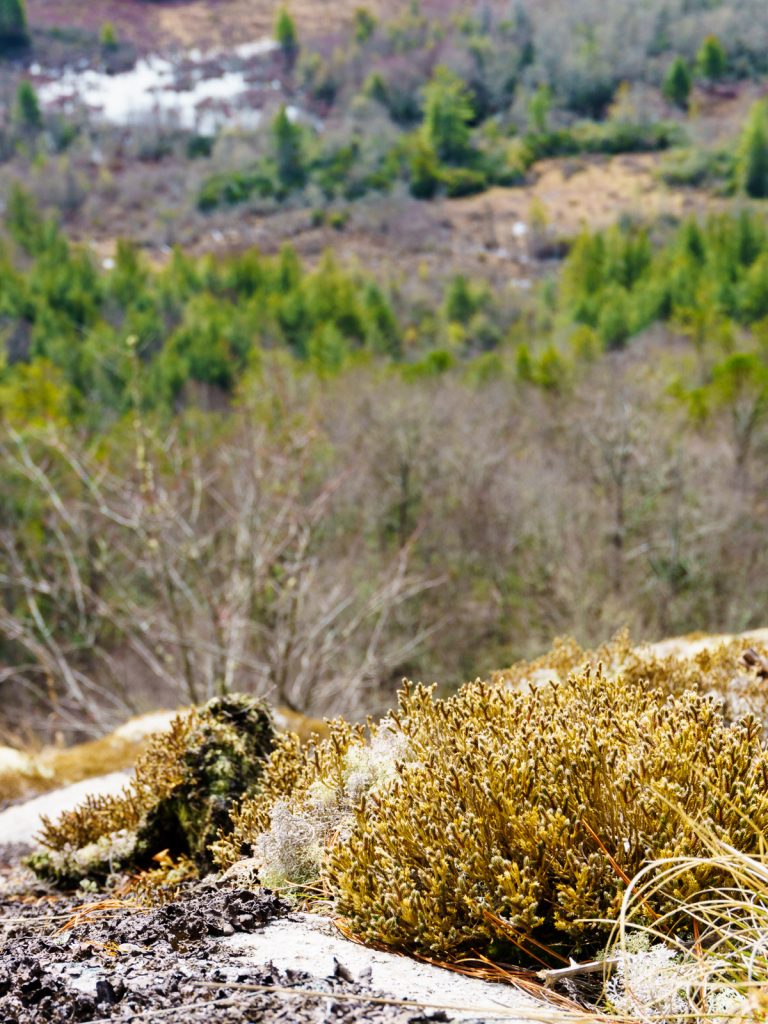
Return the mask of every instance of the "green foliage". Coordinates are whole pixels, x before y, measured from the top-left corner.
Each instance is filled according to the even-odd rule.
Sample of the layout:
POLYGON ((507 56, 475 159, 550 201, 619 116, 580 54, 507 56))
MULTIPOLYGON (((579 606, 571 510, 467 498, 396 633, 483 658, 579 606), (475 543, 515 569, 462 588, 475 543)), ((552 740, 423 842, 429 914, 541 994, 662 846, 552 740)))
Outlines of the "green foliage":
POLYGON ((22 128, 34 131, 39 130, 42 126, 42 114, 37 94, 32 84, 27 80, 22 80, 19 84, 17 91, 14 112, 14 119, 22 128))
POLYGON ((28 44, 29 38, 25 4, 24 0, 0 0, 0 54, 28 44))
POLYGON ((550 112, 552 107, 552 96, 550 88, 546 85, 540 85, 528 103, 528 114, 531 130, 540 135, 547 133, 550 112))
POLYGON ((670 66, 665 76, 662 88, 663 95, 672 104, 683 110, 687 109, 691 92, 693 79, 688 63, 681 57, 676 57, 670 66))
POLYGON ((102 48, 106 51, 113 51, 118 48, 119 42, 116 30, 112 22, 107 21, 103 23, 99 35, 99 41, 102 48))
POLYGON ((281 184, 288 189, 300 188, 305 184, 307 175, 304 151, 304 134, 300 125, 292 121, 288 114, 287 108, 283 105, 270 126, 278 178, 281 184))
POLYGON ((662 181, 671 186, 687 186, 708 187, 722 193, 731 191, 736 176, 735 171, 736 159, 731 149, 705 150, 692 147, 672 150, 660 166, 660 176, 662 181))
POLYGON ((430 199, 435 196, 440 186, 441 176, 441 171, 438 160, 434 151, 428 143, 419 136, 414 141, 409 163, 410 187, 411 194, 417 199, 430 199))
POLYGON ((459 274, 453 277, 446 292, 445 303, 445 313, 449 320, 463 324, 467 324, 477 310, 481 301, 481 296, 464 275, 459 274))
POLYGON ((353 29, 355 38, 358 43, 363 44, 367 43, 374 33, 377 26, 377 21, 367 8, 358 7, 354 13, 354 22, 353 29))
MULTIPOLYGON (((217 260, 191 260, 177 252, 163 271, 150 271, 131 244, 119 242, 114 270, 99 273, 87 251, 69 245, 54 223, 41 217, 27 193, 15 185, 8 195, 5 217, 9 233, 25 257, 25 269, 17 270, 9 256, 0 256, 0 306, 6 323, 30 338, 24 351, 15 355, 27 361, 40 360, 55 373, 69 404, 68 415, 76 419, 84 415, 93 425, 124 413, 136 398, 143 405, 167 410, 189 400, 187 382, 209 385, 231 395, 243 374, 257 363, 264 348, 282 345, 299 358, 328 370, 341 363, 349 352, 362 349, 395 357, 399 349, 399 321, 385 292, 366 276, 342 269, 333 259, 324 259, 312 273, 306 273, 292 250, 286 249, 275 259, 252 252, 217 260), (136 338, 137 363, 133 367, 124 341, 129 335, 136 338)), ((0 385, 22 384, 17 369, 0 369, 0 385)), ((328 224, 342 231, 347 218, 343 210, 332 213, 328 224)), ((41 392, 41 416, 51 403, 41 392)))
POLYGON ((709 81, 714 83, 722 79, 727 71, 728 61, 724 48, 717 36, 709 34, 703 41, 697 55, 696 62, 698 73, 709 81))
POLYGON ((90 798, 78 808, 64 813, 55 824, 44 817, 39 839, 46 849, 30 858, 30 865, 40 876, 65 885, 76 884, 86 877, 100 882, 113 871, 148 866, 156 855, 166 851, 173 857, 190 857, 202 871, 211 865, 209 848, 218 835, 231 829, 234 807, 256 786, 275 739, 270 715, 262 704, 244 695, 215 698, 200 709, 175 720, 169 733, 155 736, 137 762, 134 776, 122 796, 90 798))
POLYGON ((474 115, 472 104, 466 85, 461 78, 447 68, 438 66, 424 91, 424 139, 440 160, 450 163, 460 163, 468 157, 470 138, 470 124, 474 115))
POLYGON ((275 21, 275 37, 279 46, 286 64, 290 67, 294 64, 299 50, 299 41, 295 22, 287 8, 281 7, 277 13, 275 21))
POLYGON ((740 143, 738 161, 738 174, 740 187, 750 197, 760 199, 768 198, 768 104, 764 101, 759 101, 752 106, 740 143))
POLYGON ((262 198, 267 198, 275 195, 275 184, 269 175, 260 170, 250 172, 223 172, 207 179, 200 190, 197 201, 198 208, 205 213, 223 205, 236 205, 246 201, 255 195, 262 198))
MULTIPOLYGON (((685 321, 693 311, 716 308, 721 317, 746 326, 759 322, 768 312, 765 296, 768 283, 768 260, 764 259, 768 237, 761 217, 744 212, 737 217, 715 214, 702 223, 688 219, 658 249, 652 250, 647 232, 630 226, 578 237, 564 265, 560 291, 561 304, 574 320, 600 330, 607 344, 618 346, 657 320, 685 321)), ((723 332, 710 332, 709 344, 715 347, 723 332)))

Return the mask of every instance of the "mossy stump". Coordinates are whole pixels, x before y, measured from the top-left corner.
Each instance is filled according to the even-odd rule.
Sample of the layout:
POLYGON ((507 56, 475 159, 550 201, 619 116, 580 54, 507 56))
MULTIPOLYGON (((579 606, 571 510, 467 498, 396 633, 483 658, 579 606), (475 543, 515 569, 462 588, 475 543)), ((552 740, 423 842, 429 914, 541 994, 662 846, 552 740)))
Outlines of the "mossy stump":
POLYGON ((232 827, 231 815, 243 797, 255 788, 276 738, 270 713, 262 702, 243 695, 231 695, 213 699, 205 706, 175 720, 169 733, 155 737, 137 763, 135 777, 121 796, 91 799, 53 823, 44 818, 40 839, 45 848, 30 856, 27 863, 38 875, 60 885, 71 886, 89 880, 99 883, 115 872, 146 868, 157 854, 167 851, 171 858, 189 857, 201 872, 213 866, 209 847, 220 833, 226 834, 232 827))

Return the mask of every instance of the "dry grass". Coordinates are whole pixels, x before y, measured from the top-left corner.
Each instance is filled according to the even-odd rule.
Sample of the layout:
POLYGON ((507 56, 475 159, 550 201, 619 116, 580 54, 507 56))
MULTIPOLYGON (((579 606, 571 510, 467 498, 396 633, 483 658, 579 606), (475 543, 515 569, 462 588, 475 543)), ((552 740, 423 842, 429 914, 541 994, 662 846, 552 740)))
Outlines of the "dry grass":
MULTIPOLYGON (((758 854, 748 855, 722 841, 700 824, 695 825, 707 852, 703 856, 665 859, 648 864, 633 880, 626 892, 612 954, 620 965, 618 975, 606 984, 606 997, 613 1009, 643 1022, 676 1020, 712 1024, 759 1022, 768 1019, 768 852, 763 843, 758 854), (720 881, 688 900, 679 899, 680 884, 692 871, 709 873, 720 881), (672 904, 670 910, 651 925, 640 921, 646 899, 658 900, 660 893, 672 904)), ((678 811, 686 825, 694 825, 683 812, 678 811)))

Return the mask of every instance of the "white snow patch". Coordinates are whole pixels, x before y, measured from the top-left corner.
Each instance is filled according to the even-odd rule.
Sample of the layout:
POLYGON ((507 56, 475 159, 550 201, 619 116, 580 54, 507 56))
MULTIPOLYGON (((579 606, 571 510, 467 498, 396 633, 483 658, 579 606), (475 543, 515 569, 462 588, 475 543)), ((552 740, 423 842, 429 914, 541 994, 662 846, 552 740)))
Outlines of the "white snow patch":
POLYGON ((402 956, 379 951, 351 942, 340 935, 330 919, 310 914, 294 914, 291 918, 275 921, 262 931, 251 934, 236 934, 221 940, 222 944, 242 956, 242 961, 260 965, 272 963, 277 969, 303 971, 317 977, 333 976, 337 962, 357 977, 367 979, 375 990, 389 994, 395 998, 448 1009, 452 1016, 481 1018, 485 1022, 498 1020, 527 1019, 536 1014, 542 1019, 569 1019, 565 1013, 558 1014, 554 1007, 542 1004, 511 986, 484 982, 402 956))
MULTIPOLYGON (((117 124, 138 124, 152 119, 171 120, 186 129, 212 133, 225 124, 246 128, 256 128, 261 120, 261 111, 239 103, 251 87, 248 68, 224 71, 204 66, 217 59, 248 61, 277 48, 274 40, 265 38, 227 50, 208 51, 192 50, 184 54, 181 61, 155 54, 141 59, 129 70, 113 74, 93 69, 67 69, 56 74, 55 80, 39 85, 38 93, 41 104, 48 107, 82 104, 101 115, 104 120, 117 124)), ((52 74, 39 68, 39 75, 52 74)))

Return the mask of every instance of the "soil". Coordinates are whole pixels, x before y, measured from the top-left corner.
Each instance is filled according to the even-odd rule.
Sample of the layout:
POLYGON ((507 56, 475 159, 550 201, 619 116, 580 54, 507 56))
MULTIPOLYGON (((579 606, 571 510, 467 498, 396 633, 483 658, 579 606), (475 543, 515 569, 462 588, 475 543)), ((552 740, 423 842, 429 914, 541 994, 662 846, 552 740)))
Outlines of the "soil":
POLYGON ((0 871, 0 1024, 121 1021, 236 1022, 373 1022, 387 1024, 451 1021, 445 1013, 397 1006, 377 992, 365 978, 357 979, 338 961, 331 976, 319 977, 266 964, 245 964, 241 953, 224 945, 225 937, 259 931, 290 912, 288 906, 269 890, 226 888, 227 882, 203 882, 190 887, 176 901, 151 910, 104 905, 93 895, 57 896, 39 887, 31 893, 29 876, 22 875, 7 851, 0 871))
MULTIPOLYGON (((79 0, 27 0, 29 24, 39 31, 74 30, 96 37, 105 21, 114 25, 120 40, 128 40, 142 52, 156 48, 157 44, 181 46, 219 46, 246 42, 272 33, 278 5, 270 0, 167 0, 162 4, 148 3, 144 0, 99 0, 86 4, 79 0)), ((331 5, 310 0, 298 0, 289 6, 302 35, 326 34, 349 22, 358 3, 354 0, 342 0, 331 5)), ((377 14, 383 7, 383 0, 375 0, 365 6, 377 14)), ((398 5, 405 6, 404 0, 396 0, 398 5)))

